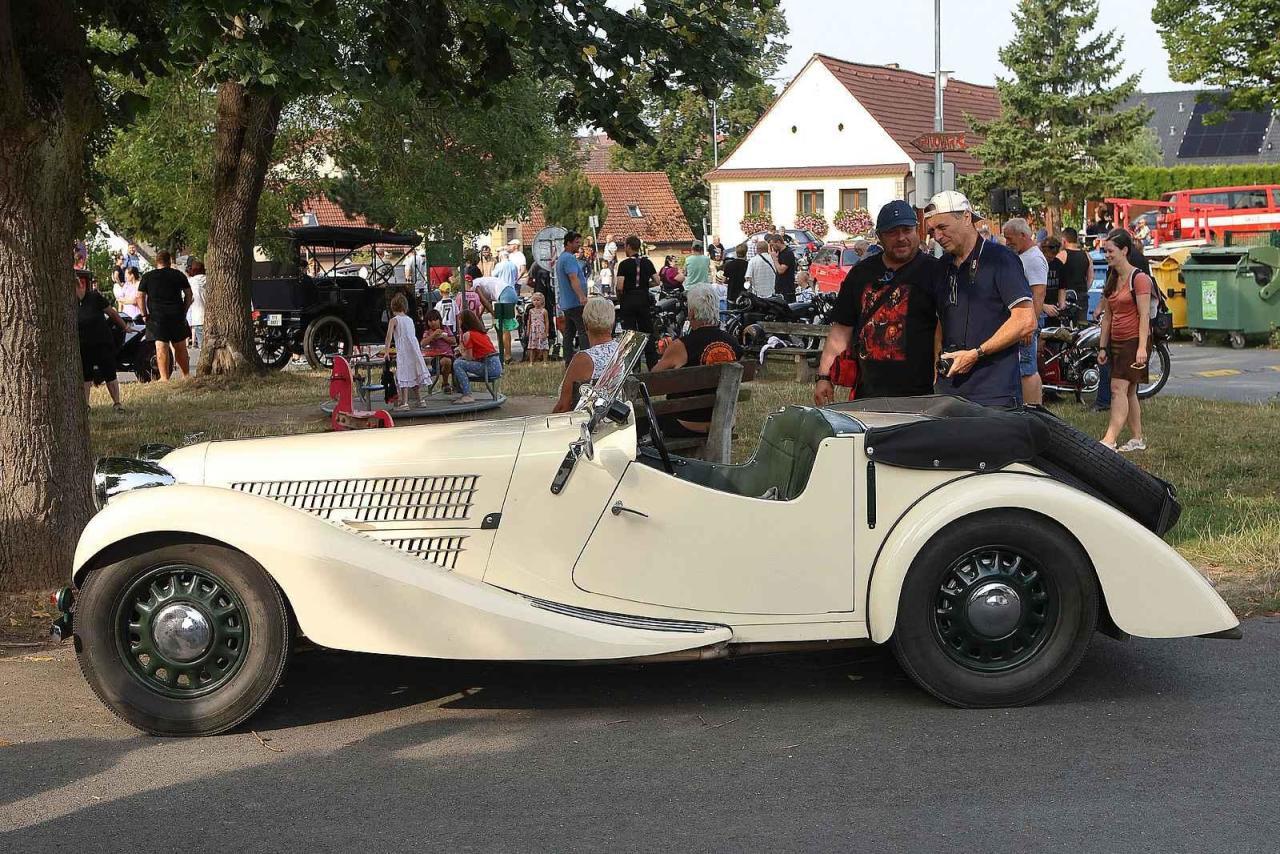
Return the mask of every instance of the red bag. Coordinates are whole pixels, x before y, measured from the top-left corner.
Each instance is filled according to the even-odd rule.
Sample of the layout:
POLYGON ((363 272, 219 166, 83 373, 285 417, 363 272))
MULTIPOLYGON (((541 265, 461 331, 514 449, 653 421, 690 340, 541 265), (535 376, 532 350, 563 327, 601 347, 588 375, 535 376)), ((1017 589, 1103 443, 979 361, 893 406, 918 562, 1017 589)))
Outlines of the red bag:
POLYGON ((831 367, 830 376, 833 386, 846 387, 850 389, 849 401, 854 399, 859 375, 859 363, 857 358, 851 350, 847 350, 837 356, 831 367))

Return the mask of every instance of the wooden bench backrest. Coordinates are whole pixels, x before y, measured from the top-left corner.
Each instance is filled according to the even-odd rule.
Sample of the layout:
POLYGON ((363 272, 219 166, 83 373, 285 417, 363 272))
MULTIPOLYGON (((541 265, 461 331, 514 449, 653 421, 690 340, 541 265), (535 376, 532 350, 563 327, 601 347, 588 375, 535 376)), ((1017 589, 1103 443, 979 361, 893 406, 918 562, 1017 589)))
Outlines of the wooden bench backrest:
POLYGON ((733 422, 741 384, 749 363, 730 362, 715 365, 690 367, 659 372, 639 374, 628 382, 627 396, 636 404, 638 417, 643 417, 642 400, 639 395, 637 383, 643 382, 652 398, 655 416, 674 415, 693 410, 711 408, 712 417, 702 457, 708 461, 728 463, 730 457, 733 422), (661 395, 686 394, 690 396, 673 399, 658 399, 661 395))

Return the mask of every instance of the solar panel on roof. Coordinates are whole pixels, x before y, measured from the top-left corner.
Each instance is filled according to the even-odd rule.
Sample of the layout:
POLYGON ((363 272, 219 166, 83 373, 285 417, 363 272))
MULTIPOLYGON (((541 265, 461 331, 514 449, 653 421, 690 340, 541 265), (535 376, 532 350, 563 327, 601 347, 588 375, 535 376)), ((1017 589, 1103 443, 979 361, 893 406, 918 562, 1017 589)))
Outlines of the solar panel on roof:
POLYGON ((1226 120, 1216 124, 1205 124, 1203 119, 1217 108, 1213 102, 1197 102, 1187 129, 1179 147, 1178 158, 1190 158, 1253 155, 1258 154, 1271 119, 1270 112, 1244 111, 1235 111, 1228 113, 1226 120))

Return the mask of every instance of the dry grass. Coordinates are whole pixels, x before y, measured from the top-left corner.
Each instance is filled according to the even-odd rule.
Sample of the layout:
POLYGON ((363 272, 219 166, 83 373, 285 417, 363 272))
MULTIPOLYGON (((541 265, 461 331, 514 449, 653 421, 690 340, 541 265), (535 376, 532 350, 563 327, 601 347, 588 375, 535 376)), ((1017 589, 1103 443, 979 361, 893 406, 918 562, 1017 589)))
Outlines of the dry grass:
MULTIPOLYGON (((1280 421, 1280 406, 1241 404, 1162 396, 1143 405, 1150 451, 1134 456, 1140 464, 1177 485, 1184 508, 1183 518, 1167 538, 1192 562, 1206 569, 1239 614, 1280 611, 1280 456, 1276 443, 1276 426, 1280 421)), ((178 445, 188 434, 203 433, 205 438, 229 438, 326 430, 327 422, 317 407, 327 391, 324 373, 290 371, 247 380, 200 379, 124 387, 126 415, 112 413, 102 390, 95 391, 90 423, 94 454, 131 454, 140 443, 157 441, 178 445)), ((781 378, 788 372, 775 369, 774 376, 750 382, 751 398, 739 404, 733 459, 743 461, 753 452, 765 415, 781 406, 811 401, 811 386, 781 378)), ((503 381, 503 392, 512 396, 552 396, 557 392, 563 369, 561 363, 510 366, 503 381)), ((1102 435, 1105 418, 1065 402, 1054 407, 1059 414, 1092 435, 1102 435)))

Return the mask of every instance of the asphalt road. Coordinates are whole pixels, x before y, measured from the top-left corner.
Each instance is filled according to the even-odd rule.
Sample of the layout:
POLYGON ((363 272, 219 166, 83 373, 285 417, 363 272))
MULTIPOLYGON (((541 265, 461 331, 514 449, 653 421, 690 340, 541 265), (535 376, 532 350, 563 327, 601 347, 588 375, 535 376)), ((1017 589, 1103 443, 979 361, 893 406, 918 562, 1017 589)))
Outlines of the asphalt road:
POLYGON ((12 655, 0 669, 0 851, 367 851, 827 850, 1001 852, 1275 852, 1280 774, 1276 754, 1280 619, 1246 622, 1244 641, 1113 641, 1099 635, 1083 665, 1063 689, 1036 707, 962 712, 936 703, 908 682, 881 648, 695 664, 566 668, 445 663, 319 652, 299 654, 276 698, 243 731, 209 739, 169 740, 138 736, 103 710, 81 679, 69 650, 12 655))
POLYGON ((1173 343, 1170 348, 1172 374, 1163 394, 1179 395, 1220 400, 1244 402, 1263 402, 1280 400, 1280 351, 1257 347, 1235 350, 1220 344, 1210 344, 1199 348, 1189 343, 1173 343))

